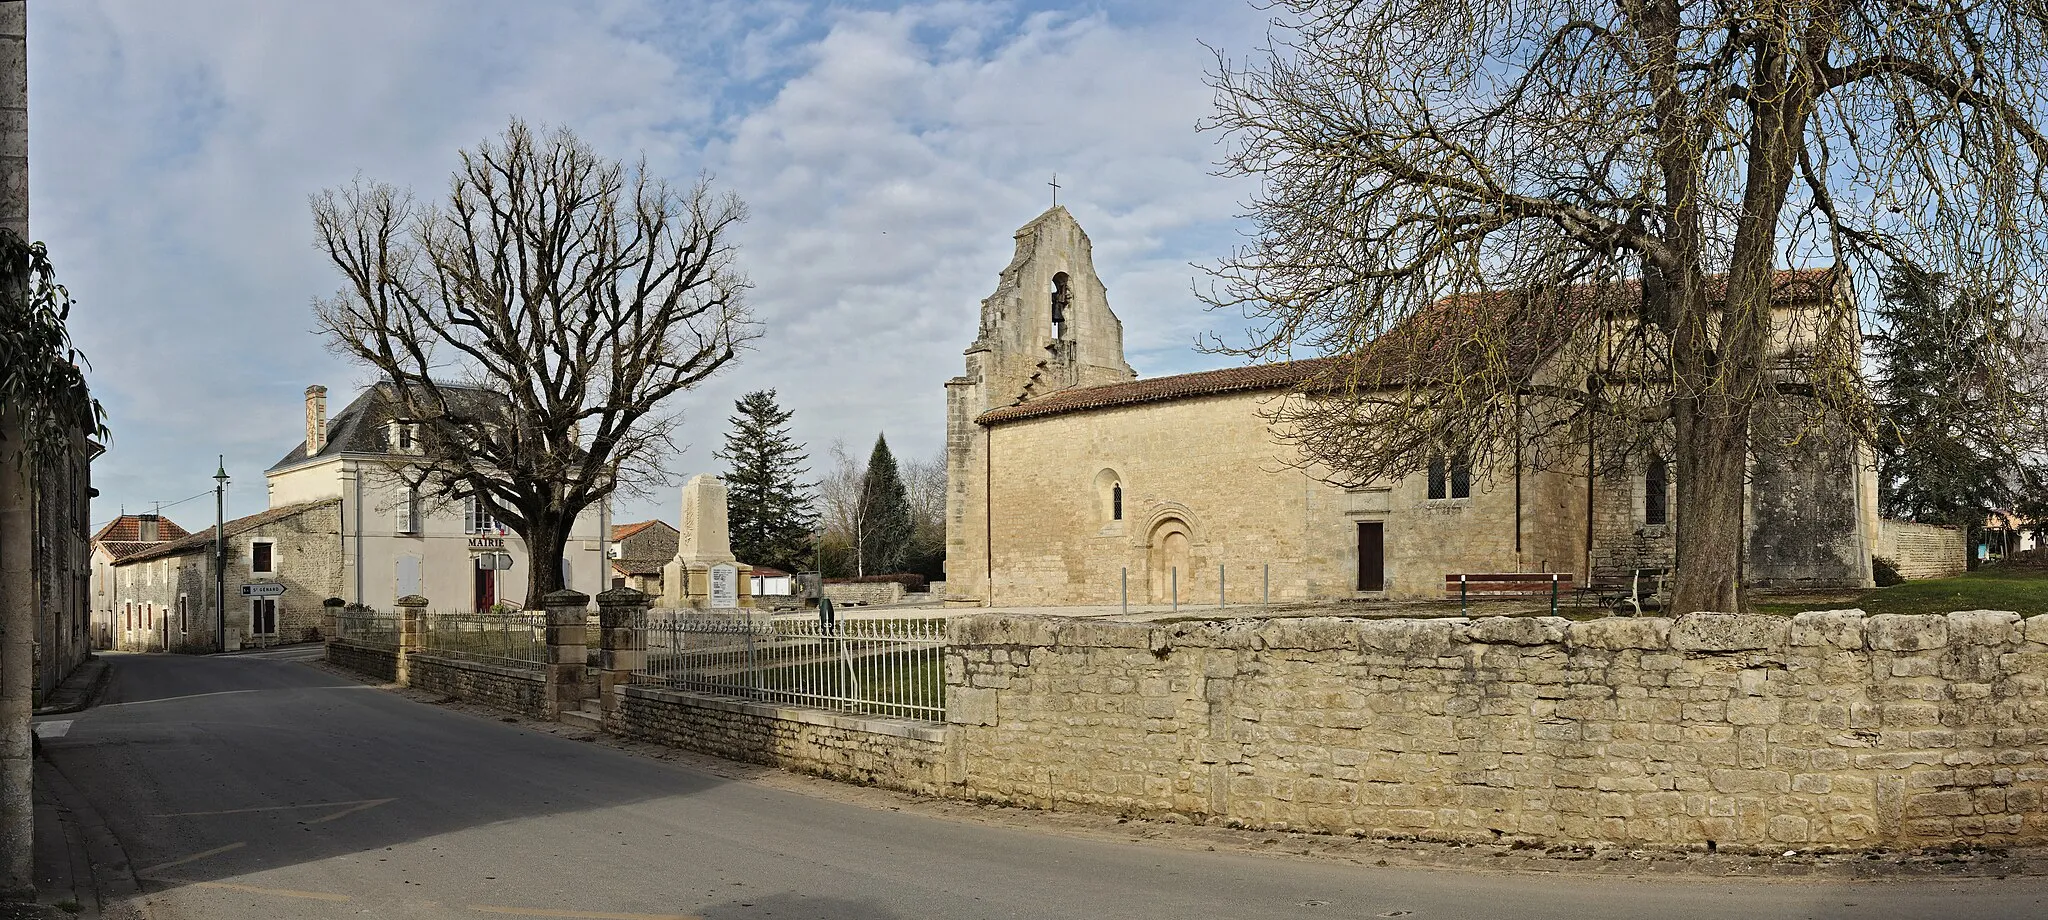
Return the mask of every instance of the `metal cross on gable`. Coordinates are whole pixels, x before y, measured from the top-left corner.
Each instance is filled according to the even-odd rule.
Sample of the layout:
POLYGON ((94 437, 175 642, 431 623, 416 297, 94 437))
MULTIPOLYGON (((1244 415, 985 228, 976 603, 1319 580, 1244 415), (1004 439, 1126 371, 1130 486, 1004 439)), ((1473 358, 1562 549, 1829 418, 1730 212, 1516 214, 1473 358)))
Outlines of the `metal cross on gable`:
POLYGON ((1057 208, 1058 204, 1057 198, 1058 191, 1061 187, 1057 181, 1057 173, 1053 172, 1051 181, 1047 184, 1052 187, 1052 205, 1057 208))

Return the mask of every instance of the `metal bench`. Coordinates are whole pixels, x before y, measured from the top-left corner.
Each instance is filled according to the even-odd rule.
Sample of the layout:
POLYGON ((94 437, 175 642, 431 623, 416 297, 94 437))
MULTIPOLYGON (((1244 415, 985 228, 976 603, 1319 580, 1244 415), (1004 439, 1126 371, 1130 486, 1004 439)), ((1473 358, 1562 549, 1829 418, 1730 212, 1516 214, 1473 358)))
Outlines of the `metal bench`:
POLYGON ((1549 597, 1551 614, 1556 614, 1560 597, 1573 593, 1573 574, 1561 572, 1526 572, 1522 573, 1456 573, 1446 575, 1446 596, 1458 598, 1463 614, 1471 600, 1549 597))
POLYGON ((1595 569, 1592 579, 1578 591, 1582 599, 1590 594, 1598 606, 1613 608, 1617 613, 1627 609, 1640 616, 1645 608, 1661 609, 1671 569, 1661 567, 1626 569, 1595 569))

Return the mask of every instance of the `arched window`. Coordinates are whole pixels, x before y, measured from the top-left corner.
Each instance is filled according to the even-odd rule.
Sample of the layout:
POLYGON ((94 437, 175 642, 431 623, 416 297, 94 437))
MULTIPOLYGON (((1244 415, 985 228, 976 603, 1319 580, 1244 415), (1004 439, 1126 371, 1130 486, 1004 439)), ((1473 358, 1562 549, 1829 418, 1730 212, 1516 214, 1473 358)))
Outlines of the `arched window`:
POLYGON ((1092 483, 1099 513, 1102 520, 1111 522, 1124 520, 1123 503, 1124 496, 1119 474, 1114 469, 1102 469, 1095 476, 1092 483))
POLYGON ((1668 523, 1668 499, 1669 476, 1668 463, 1664 458, 1653 456, 1647 466, 1645 477, 1644 524, 1649 525, 1664 525, 1668 523))

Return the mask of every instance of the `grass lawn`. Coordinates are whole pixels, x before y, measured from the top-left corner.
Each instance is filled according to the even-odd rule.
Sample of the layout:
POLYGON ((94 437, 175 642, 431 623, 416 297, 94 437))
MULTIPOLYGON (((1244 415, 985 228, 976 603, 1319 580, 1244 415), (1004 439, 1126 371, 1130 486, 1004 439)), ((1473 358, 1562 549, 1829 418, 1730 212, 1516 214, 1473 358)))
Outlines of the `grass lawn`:
POLYGON ((1851 599, 1822 603, 1761 599, 1754 605, 1757 613, 1789 614, 1816 609, 1859 608, 1870 614, 1943 613, 1960 610, 1985 609, 2013 611, 2023 615, 2048 614, 2048 568, 1990 567, 1948 578, 1913 581, 1889 587, 1864 590, 1851 599))

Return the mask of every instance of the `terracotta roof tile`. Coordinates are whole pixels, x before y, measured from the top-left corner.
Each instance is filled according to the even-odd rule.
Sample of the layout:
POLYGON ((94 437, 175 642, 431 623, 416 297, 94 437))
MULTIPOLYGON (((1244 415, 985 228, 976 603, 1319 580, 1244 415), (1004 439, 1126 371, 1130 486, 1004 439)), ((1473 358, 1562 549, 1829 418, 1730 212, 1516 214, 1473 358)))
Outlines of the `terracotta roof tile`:
MULTIPOLYGON (((340 499, 326 499, 279 507, 225 522, 223 528, 225 536, 233 537, 260 526, 288 518, 294 515, 326 506, 340 504, 340 499)), ((214 538, 213 530, 209 529, 172 542, 144 544, 145 549, 127 557, 117 557, 116 564, 126 564, 185 554, 210 547, 214 538)))
POLYGON ((657 519, 633 523, 613 526, 611 538, 613 542, 623 541, 653 525, 665 523, 657 519))
MULTIPOLYGON (((1637 281, 1607 286, 1579 285, 1566 289, 1563 297, 1549 299, 1551 310, 1529 310, 1531 300, 1506 291, 1450 297, 1406 319, 1356 356, 1329 356, 1066 389, 1019 404, 989 410, 976 418, 978 424, 991 425, 1066 413, 1225 394, 1298 387, 1325 376, 1354 375, 1384 380, 1411 379, 1474 358, 1458 352, 1476 328, 1490 327, 1508 331, 1506 360, 1512 368, 1529 370, 1563 344, 1596 307, 1632 304, 1640 295, 1637 281)), ((1774 299, 1787 303, 1826 299, 1837 277, 1835 268, 1780 270, 1775 283, 1774 299)), ((1725 277, 1709 278, 1709 296, 1717 299, 1725 289, 1725 277)))
MULTIPOLYGON (((110 522, 92 537, 92 542, 141 542, 141 522, 148 515, 124 514, 110 522)), ((159 542, 168 541, 190 536, 188 532, 168 518, 158 515, 159 542)))

